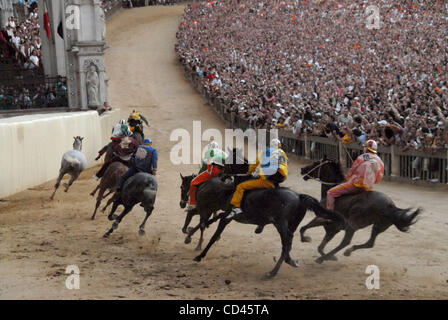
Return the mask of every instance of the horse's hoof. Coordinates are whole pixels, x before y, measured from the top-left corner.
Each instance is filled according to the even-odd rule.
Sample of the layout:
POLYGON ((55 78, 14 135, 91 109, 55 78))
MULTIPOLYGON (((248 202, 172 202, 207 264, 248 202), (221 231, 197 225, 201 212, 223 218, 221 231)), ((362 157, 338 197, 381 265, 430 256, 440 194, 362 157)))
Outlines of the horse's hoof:
POLYGON ((301 238, 301 242, 310 242, 312 241, 311 237, 307 236, 302 236, 301 238))
POLYGON ((109 238, 110 233, 109 235, 109 233, 105 233, 103 236, 103 238, 109 238))
POLYGON ((346 250, 345 249, 344 256, 348 256, 346 257, 350 256, 353 251, 353 250, 354 249, 350 248, 346 250))
POLYGON ((144 236, 145 235, 145 231, 141 229, 139 231, 139 236, 144 236))
POLYGON ((298 260, 295 260, 291 259, 287 261, 284 261, 291 266, 295 268, 298 268, 299 266, 298 260))
POLYGON ((91 220, 95 220, 95 216, 93 216, 92 215, 91 220))
POLYGON ((116 230, 118 228, 119 222, 115 221, 112 226, 113 229, 116 230))
POLYGON ((203 259, 202 258, 201 256, 198 256, 193 259, 193 260, 197 262, 199 262, 203 259))
POLYGON ((264 226, 258 226, 255 231, 255 234, 261 234, 263 232, 264 226))
POLYGON ((324 261, 325 260, 321 257, 318 258, 314 261, 319 264, 322 264, 324 261))
POLYGON ((194 250, 196 251, 200 251, 202 249, 201 246, 197 246, 194 250))
POLYGON ((269 272, 265 274, 263 278, 264 280, 268 280, 273 278, 276 274, 272 272, 269 272))
POLYGON ((187 244, 191 243, 191 237, 189 236, 188 235, 185 239, 184 243, 187 244))
POLYGON ((184 228, 182 228, 182 232, 183 234, 187 234, 187 230, 184 228))

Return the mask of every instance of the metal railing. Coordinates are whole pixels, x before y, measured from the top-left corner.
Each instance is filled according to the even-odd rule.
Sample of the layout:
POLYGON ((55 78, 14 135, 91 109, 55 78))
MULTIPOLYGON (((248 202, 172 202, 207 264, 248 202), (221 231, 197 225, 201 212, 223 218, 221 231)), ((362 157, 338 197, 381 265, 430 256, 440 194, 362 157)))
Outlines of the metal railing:
MULTIPOLYGON (((385 170, 385 177, 394 180, 402 180, 411 181, 416 180, 437 183, 448 183, 448 150, 441 150, 433 155, 416 151, 409 151, 403 152, 398 150, 397 146, 384 147, 386 146, 378 146, 378 154, 384 162, 385 170)), ((339 160, 343 167, 350 168, 354 159, 362 153, 363 147, 358 143, 345 144, 340 141, 324 137, 306 136, 299 136, 289 131, 285 131, 279 130, 279 136, 285 151, 307 159, 316 160, 322 159, 325 154, 329 158, 339 160)), ((237 128, 245 130, 250 127, 249 122, 228 111, 219 98, 214 97, 209 94, 198 75, 194 71, 183 65, 186 76, 192 83, 222 120, 231 128, 237 128)))

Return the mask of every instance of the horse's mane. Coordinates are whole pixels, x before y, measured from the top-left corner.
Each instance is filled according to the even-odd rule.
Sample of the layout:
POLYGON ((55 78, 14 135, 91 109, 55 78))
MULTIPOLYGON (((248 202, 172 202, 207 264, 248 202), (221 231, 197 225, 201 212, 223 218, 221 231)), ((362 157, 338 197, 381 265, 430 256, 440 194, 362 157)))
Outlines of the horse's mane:
POLYGON ((331 162, 335 171, 335 174, 343 180, 345 179, 345 175, 344 173, 340 162, 332 159, 331 162))

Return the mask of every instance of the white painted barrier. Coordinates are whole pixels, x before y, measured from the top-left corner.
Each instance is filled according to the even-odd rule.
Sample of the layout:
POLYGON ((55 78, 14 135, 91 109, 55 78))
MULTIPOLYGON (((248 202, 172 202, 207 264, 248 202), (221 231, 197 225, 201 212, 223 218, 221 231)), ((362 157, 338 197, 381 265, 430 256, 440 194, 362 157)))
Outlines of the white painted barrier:
POLYGON ((0 198, 5 197, 56 178, 59 172, 60 164, 63 153, 71 149, 75 136, 84 136, 82 153, 87 157, 89 168, 99 163, 94 160, 99 150, 110 141, 112 126, 119 121, 121 114, 120 110, 115 110, 100 117, 96 111, 48 114, 30 115, 10 118, 0 119, 0 198))

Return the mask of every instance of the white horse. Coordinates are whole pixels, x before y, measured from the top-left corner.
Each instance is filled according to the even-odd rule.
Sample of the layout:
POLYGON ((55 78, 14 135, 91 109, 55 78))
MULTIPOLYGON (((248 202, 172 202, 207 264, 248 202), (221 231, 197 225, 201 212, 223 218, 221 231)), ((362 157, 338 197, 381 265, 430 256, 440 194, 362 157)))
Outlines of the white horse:
POLYGON ((73 150, 70 150, 65 153, 62 158, 60 172, 57 181, 55 185, 55 189, 50 199, 53 200, 56 192, 64 175, 67 174, 71 175, 71 178, 68 184, 64 184, 65 188, 65 192, 67 192, 69 188, 73 183, 79 176, 83 170, 87 169, 87 160, 84 154, 81 152, 82 148, 82 143, 83 137, 78 136, 74 137, 73 150))

